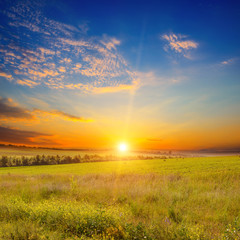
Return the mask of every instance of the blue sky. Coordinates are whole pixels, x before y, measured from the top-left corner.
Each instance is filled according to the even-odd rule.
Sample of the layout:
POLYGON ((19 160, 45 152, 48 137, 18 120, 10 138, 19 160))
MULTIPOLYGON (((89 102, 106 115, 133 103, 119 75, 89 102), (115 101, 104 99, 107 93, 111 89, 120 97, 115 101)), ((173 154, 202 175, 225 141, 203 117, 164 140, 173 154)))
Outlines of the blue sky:
POLYGON ((5 132, 15 130, 23 137, 16 141, 5 136, 0 141, 10 143, 37 145, 87 147, 112 147, 116 142, 124 140, 137 148, 199 149, 204 148, 235 148, 240 146, 240 94, 240 57, 240 3, 236 1, 85 1, 53 1, 1 1, 0 6, 0 52, 1 56, 0 63, 0 126, 5 132))

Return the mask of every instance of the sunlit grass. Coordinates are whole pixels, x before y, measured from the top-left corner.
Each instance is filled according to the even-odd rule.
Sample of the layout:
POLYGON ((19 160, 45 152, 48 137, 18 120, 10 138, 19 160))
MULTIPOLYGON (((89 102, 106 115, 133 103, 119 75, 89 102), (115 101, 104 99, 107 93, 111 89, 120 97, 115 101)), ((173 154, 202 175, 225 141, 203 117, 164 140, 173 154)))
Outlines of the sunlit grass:
POLYGON ((240 157, 216 157, 214 158, 196 158, 157 160, 114 162, 88 163, 65 165, 0 168, 0 239, 238 239, 240 231, 239 227, 240 205, 240 157))
POLYGON ((109 173, 130 174, 128 173, 140 174, 151 173, 168 174, 179 173, 187 175, 202 174, 218 174, 219 171, 240 171, 240 156, 230 156, 228 157, 218 157, 186 158, 157 159, 150 160, 146 160, 116 161, 100 162, 58 165, 36 166, 12 167, 4 168, 0 168, 0 174, 6 174, 10 173, 17 174, 76 174, 80 175, 85 174, 97 173, 102 174, 109 173))

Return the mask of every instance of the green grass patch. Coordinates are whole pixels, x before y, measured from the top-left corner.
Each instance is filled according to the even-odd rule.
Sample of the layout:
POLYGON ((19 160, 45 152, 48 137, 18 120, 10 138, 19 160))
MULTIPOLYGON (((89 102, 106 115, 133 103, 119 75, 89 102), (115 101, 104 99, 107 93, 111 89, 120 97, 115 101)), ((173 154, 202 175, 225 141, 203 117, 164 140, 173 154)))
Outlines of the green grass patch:
POLYGON ((173 159, 139 160, 131 161, 84 163, 78 164, 0 168, 0 239, 118 239, 178 239, 182 240, 189 239, 240 239, 240 157, 229 157, 197 158, 173 159))
POLYGON ((85 163, 72 164, 66 165, 59 165, 32 166, 16 167, 0 168, 0 174, 35 174, 76 174, 78 175, 95 173, 100 174, 110 173, 125 174, 141 174, 152 173, 165 174, 178 173, 191 175, 197 173, 210 173, 217 174, 221 172, 227 171, 240 172, 240 156, 231 156, 227 157, 222 157, 180 158, 144 160, 116 161, 85 163))

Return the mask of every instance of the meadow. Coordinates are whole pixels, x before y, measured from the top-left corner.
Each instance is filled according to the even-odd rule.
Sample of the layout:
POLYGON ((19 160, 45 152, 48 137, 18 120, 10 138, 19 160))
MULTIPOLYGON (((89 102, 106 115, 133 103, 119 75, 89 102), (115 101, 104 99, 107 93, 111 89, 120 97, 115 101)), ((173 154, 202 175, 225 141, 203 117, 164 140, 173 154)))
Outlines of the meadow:
POLYGON ((0 168, 0 239, 118 239, 227 239, 240 239, 240 156, 221 157, 212 157, 178 158, 98 162, 56 165, 8 167, 0 168))

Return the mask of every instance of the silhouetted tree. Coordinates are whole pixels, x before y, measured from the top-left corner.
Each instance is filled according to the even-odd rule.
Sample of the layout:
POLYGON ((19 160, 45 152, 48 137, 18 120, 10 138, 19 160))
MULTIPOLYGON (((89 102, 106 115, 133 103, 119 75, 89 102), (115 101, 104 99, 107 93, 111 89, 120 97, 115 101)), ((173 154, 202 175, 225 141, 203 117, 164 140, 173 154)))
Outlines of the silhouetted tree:
POLYGON ((8 157, 6 156, 2 156, 1 161, 1 166, 3 167, 7 167, 8 159, 8 157))

